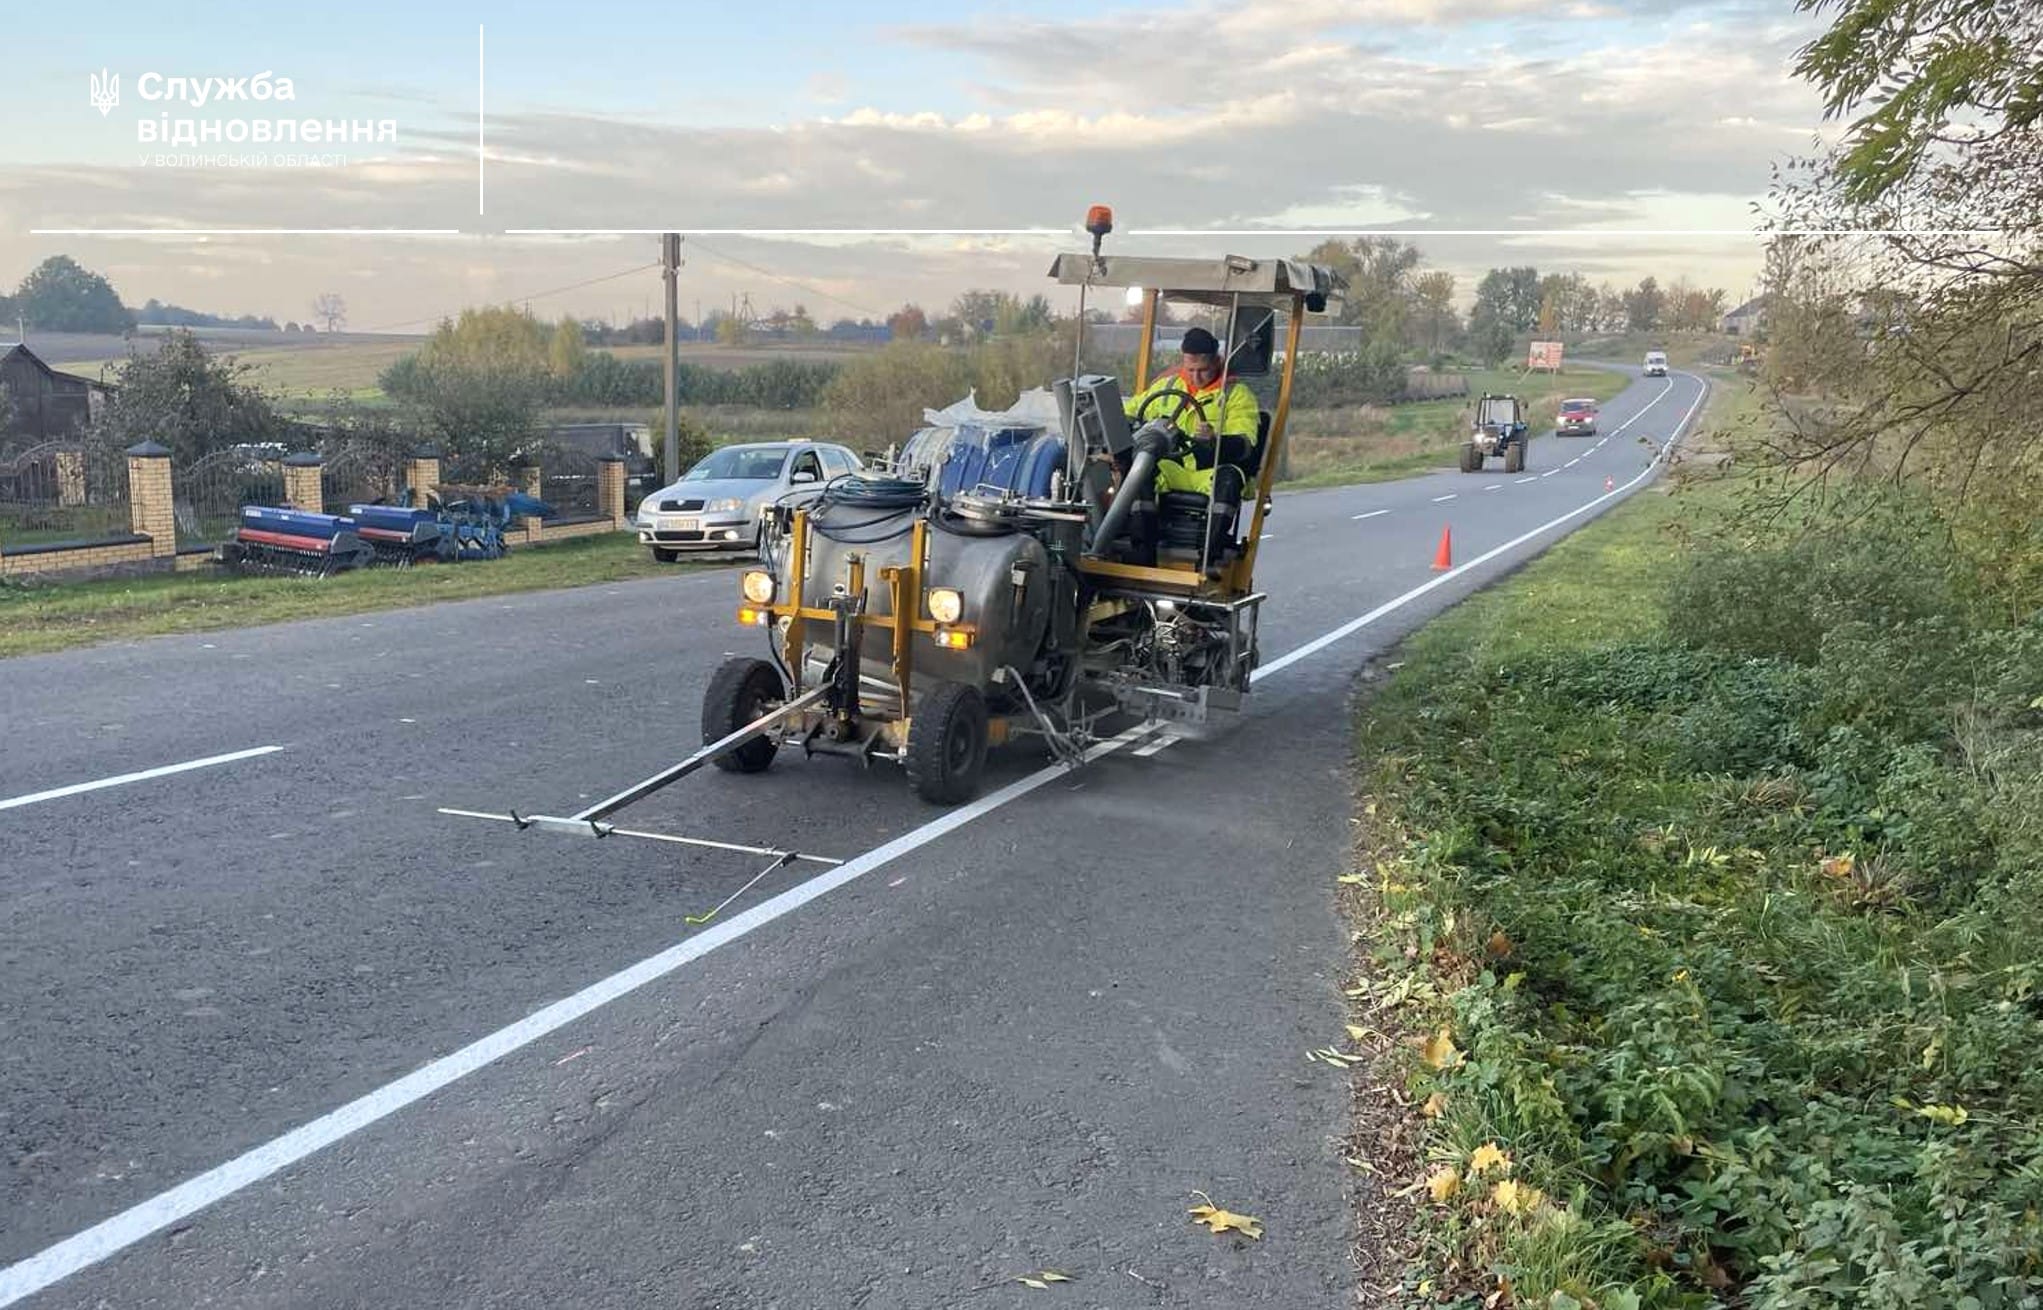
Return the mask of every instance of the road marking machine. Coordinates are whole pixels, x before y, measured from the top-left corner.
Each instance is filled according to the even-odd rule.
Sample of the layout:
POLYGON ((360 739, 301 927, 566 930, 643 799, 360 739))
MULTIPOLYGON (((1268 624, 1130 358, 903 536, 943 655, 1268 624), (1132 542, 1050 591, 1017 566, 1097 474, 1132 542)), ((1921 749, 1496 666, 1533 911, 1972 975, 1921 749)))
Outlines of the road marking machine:
POLYGON ((554 832, 638 837, 771 856, 774 868, 817 856, 618 828, 614 815, 706 766, 744 775, 765 772, 784 749, 902 766, 913 789, 929 803, 958 804, 977 793, 988 748, 1034 738, 1067 763, 1080 761, 1108 719, 1159 722, 1187 731, 1239 715, 1258 659, 1257 628, 1264 595, 1253 586, 1257 547, 1279 466, 1304 316, 1329 312, 1346 288, 1332 268, 1288 259, 1114 257, 1100 253, 1112 213, 1101 205, 1086 216, 1092 251, 1058 255, 1048 275, 1078 292, 1073 373, 1000 415, 954 405, 878 467, 836 479, 810 504, 768 512, 758 568, 743 573, 737 622, 759 635, 760 653, 729 658, 710 677, 702 705, 702 748, 675 764, 569 816, 442 810, 554 832), (1192 308, 1218 323, 1220 387, 1150 390, 1152 359, 1167 308, 1192 308), (1114 376, 1082 373, 1087 294, 1098 288, 1120 288, 1141 305, 1141 342, 1128 395, 1114 376), (1255 442, 1222 446, 1213 409, 1232 383, 1262 383, 1255 442), (1182 471, 1233 463, 1239 504, 1159 478, 1167 462, 1182 471))

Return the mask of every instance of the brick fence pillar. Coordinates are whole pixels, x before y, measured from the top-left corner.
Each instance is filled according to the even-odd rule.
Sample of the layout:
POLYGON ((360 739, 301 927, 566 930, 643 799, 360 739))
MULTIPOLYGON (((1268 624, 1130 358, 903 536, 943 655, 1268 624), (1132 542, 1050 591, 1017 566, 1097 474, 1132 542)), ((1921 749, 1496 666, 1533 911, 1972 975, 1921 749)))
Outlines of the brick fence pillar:
POLYGON ((55 468, 59 506, 67 507, 83 506, 86 502, 86 477, 84 452, 75 450, 62 450, 55 453, 55 468))
POLYGON ((542 489, 543 483, 542 469, 537 466, 525 466, 520 471, 520 489, 523 493, 536 499, 543 499, 542 489))
POLYGON ((322 482, 322 458, 317 452, 300 452, 288 456, 283 462, 284 486, 284 499, 291 508, 319 513, 324 513, 324 496, 322 482))
POLYGON ((621 528, 626 525, 625 510, 625 464, 622 456, 612 454, 600 457, 598 485, 598 510, 612 521, 614 526, 621 528))
POLYGON ((423 446, 413 451, 407 463, 406 481, 411 494, 411 505, 417 508, 426 508, 429 498, 437 494, 440 478, 441 452, 437 446, 423 446))
POLYGON ((175 511, 170 451, 158 443, 146 441, 126 449, 131 532, 150 537, 150 554, 155 557, 174 557, 176 553, 175 511))

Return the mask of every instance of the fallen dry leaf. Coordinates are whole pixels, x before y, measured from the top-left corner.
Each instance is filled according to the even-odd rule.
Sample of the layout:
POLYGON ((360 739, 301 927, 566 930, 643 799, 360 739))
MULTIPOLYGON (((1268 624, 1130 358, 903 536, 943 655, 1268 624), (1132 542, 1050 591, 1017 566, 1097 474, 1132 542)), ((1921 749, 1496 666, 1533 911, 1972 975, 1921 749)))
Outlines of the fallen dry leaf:
POLYGON ((1449 1028, 1443 1027, 1422 1046, 1422 1057, 1429 1067, 1440 1070, 1456 1067, 1461 1063, 1461 1053, 1452 1040, 1449 1028))
POLYGON ((1511 1166, 1510 1156, 1493 1142, 1487 1142, 1477 1148, 1471 1155, 1469 1163, 1471 1175, 1480 1175, 1494 1169, 1507 1174, 1511 1166))
POLYGON ((1849 878, 1855 869, 1856 860, 1852 853, 1848 852, 1842 855, 1825 858, 1819 862, 1819 871, 1826 876, 1836 878, 1849 878))
MULTIPOLYGON (((1213 1234, 1220 1235, 1230 1231, 1237 1231, 1252 1239, 1260 1239, 1263 1232, 1261 1222, 1253 1217, 1233 1212, 1214 1206, 1208 1197, 1205 1203, 1191 1208, 1188 1213, 1194 1221, 1209 1228, 1213 1234)), ((1205 1193, 1194 1193, 1203 1197, 1205 1193)))
POLYGON ((1427 1179, 1427 1188, 1435 1203, 1443 1204, 1459 1191, 1461 1180, 1460 1171, 1450 1165, 1438 1170, 1427 1179))
POLYGON ((1438 1118, 1445 1110, 1447 1103, 1446 1093, 1436 1091, 1430 1095, 1422 1105, 1421 1112, 1427 1119, 1438 1118))
POLYGON ((1514 948, 1514 944, 1508 935, 1499 929, 1491 935, 1486 944, 1486 950, 1493 958, 1501 958, 1509 955, 1514 948))
POLYGON ((1528 1214, 1544 1202, 1544 1195, 1539 1189, 1507 1179, 1499 1182, 1492 1189, 1492 1199, 1500 1210, 1516 1215, 1528 1214))

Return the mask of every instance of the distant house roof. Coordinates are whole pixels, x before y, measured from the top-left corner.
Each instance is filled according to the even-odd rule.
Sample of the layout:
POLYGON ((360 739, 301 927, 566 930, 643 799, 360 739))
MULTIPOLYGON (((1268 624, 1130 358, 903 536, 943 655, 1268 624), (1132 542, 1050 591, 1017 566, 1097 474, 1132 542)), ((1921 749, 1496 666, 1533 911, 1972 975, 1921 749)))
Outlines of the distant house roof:
POLYGON ((0 367, 11 361, 21 360, 32 366, 53 382, 60 380, 91 389, 109 393, 115 390, 114 386, 95 379, 54 369, 32 351, 23 342, 0 348, 0 367))
POLYGON ((1731 310, 1724 316, 1728 318, 1738 318, 1755 316, 1762 313, 1767 309, 1769 298, 1768 294, 1761 294, 1731 310))

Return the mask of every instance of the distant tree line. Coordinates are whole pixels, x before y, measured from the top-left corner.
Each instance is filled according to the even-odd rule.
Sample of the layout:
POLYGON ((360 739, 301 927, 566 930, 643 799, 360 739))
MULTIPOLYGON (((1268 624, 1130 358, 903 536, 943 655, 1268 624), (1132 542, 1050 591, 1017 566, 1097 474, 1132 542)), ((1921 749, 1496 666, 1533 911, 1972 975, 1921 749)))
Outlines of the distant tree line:
POLYGON ((1419 248, 1391 237, 1369 237, 1349 241, 1329 240, 1311 249, 1304 258, 1333 267, 1349 281, 1348 295, 1332 323, 1363 328, 1365 365, 1380 370, 1388 358, 1415 359, 1461 354, 1492 364, 1513 354, 1519 341, 1534 333, 1554 336, 1615 333, 1704 332, 1715 330, 1730 301, 1724 289, 1698 287, 1682 277, 1667 285, 1650 275, 1629 288, 1593 283, 1579 273, 1542 273, 1532 265, 1489 269, 1475 287, 1473 302, 1466 317, 1456 308, 1456 278, 1448 271, 1423 269, 1419 248))
POLYGON ((12 293, 0 293, 0 327, 13 328, 17 322, 44 332, 123 334, 138 326, 237 328, 295 332, 312 330, 312 324, 287 323, 281 328, 271 316, 214 314, 165 303, 152 297, 138 311, 127 308, 107 278, 84 267, 70 257, 56 254, 29 272, 12 293))

